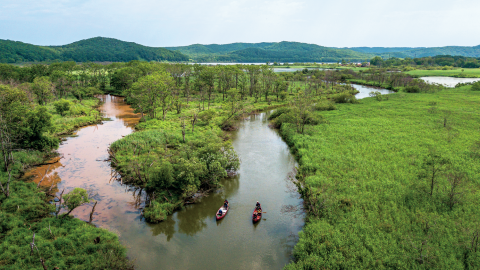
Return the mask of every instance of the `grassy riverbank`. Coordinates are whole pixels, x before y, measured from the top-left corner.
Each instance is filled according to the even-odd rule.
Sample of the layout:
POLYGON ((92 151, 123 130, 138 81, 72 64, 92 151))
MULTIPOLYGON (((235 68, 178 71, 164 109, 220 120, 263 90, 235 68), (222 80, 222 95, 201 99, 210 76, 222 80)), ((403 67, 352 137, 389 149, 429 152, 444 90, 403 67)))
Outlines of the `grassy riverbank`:
POLYGON ((480 230, 480 215, 477 209, 480 202, 480 136, 479 132, 480 116, 480 93, 467 87, 433 93, 410 94, 402 92, 390 95, 388 100, 379 101, 373 98, 362 99, 359 104, 338 104, 337 110, 316 112, 326 120, 323 125, 307 126, 302 136, 292 124, 283 124, 280 132, 299 159, 298 179, 309 215, 306 225, 295 248, 295 263, 288 265, 286 269, 433 269, 476 269, 480 267, 480 245, 475 240, 480 230))

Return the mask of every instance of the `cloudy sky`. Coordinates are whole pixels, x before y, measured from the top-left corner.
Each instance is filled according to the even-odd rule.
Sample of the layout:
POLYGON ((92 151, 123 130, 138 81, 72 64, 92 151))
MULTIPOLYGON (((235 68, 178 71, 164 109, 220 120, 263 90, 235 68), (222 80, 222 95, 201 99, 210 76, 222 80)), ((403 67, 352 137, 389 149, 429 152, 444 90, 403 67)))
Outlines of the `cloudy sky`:
POLYGON ((455 45, 464 46, 480 45, 480 24, 477 17, 480 12, 480 1, 476 0, 362 0, 237 0, 231 1, 225 0, 80 0, 0 0, 0 39, 10 39, 40 45, 64 45, 78 40, 99 36, 110 37, 154 47, 188 45, 196 43, 205 44, 217 43, 298 41, 334 47, 374 46, 397 47, 401 46, 414 47, 429 47, 455 45))

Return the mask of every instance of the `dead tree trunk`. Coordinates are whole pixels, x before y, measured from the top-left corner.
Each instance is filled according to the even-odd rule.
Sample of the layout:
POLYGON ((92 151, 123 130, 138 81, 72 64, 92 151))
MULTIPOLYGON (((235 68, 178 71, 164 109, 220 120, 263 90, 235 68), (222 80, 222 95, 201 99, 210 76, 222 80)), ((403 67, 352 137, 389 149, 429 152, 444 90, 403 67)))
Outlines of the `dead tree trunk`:
POLYGON ((89 222, 87 223, 92 224, 93 216, 95 209, 96 206, 98 202, 97 200, 94 205, 90 214, 89 222))

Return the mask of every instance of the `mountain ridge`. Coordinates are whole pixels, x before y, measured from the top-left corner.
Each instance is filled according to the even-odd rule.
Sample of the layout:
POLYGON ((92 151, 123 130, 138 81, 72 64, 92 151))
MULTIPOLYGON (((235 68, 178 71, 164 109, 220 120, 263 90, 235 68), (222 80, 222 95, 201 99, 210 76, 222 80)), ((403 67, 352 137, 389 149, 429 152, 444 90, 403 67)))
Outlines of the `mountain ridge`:
POLYGON ((376 56, 387 58, 393 57, 404 58, 423 57, 441 55, 480 57, 480 45, 474 46, 417 47, 357 47, 343 48, 327 47, 314 44, 287 41, 277 42, 245 43, 240 42, 225 44, 194 44, 186 46, 166 47, 151 47, 132 42, 124 41, 112 38, 94 37, 73 42, 65 45, 43 46, 15 41, 0 39, 0 63, 45 62, 57 61, 96 62, 127 62, 131 60, 185 62, 226 62, 249 63, 276 62, 338 62, 343 60, 356 62, 367 61, 376 56))
POLYGON ((42 62, 53 61, 67 61, 86 62, 90 61, 95 62, 127 62, 132 60, 159 61, 187 61, 188 57, 178 52, 159 47, 148 47, 132 42, 127 42, 111 38, 96 37, 88 39, 84 39, 64 45, 56 46, 42 46, 16 41, 6 40, 0 39, 0 63, 42 62))

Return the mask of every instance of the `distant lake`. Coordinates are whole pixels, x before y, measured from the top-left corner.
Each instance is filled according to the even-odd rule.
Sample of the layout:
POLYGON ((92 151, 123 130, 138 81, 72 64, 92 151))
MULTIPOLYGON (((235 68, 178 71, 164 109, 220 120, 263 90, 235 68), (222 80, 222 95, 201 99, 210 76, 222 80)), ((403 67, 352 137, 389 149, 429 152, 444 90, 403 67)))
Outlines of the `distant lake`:
POLYGON ((195 65, 193 64, 205 65, 209 65, 213 66, 220 65, 265 65, 266 63, 262 62, 264 63, 190 63, 188 64, 195 65))
MULTIPOLYGON (((305 68, 273 68, 274 72, 278 72, 276 73, 283 72, 290 72, 301 71, 305 69, 305 68)), ((321 68, 307 68, 309 70, 333 70, 335 69, 321 68)))
POLYGON ((480 78, 465 78, 445 77, 422 77, 419 79, 421 79, 428 83, 434 83, 443 85, 447 87, 453 88, 456 84, 461 83, 471 83, 476 81, 480 81, 480 78))

